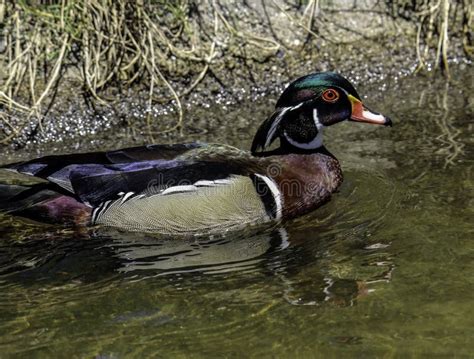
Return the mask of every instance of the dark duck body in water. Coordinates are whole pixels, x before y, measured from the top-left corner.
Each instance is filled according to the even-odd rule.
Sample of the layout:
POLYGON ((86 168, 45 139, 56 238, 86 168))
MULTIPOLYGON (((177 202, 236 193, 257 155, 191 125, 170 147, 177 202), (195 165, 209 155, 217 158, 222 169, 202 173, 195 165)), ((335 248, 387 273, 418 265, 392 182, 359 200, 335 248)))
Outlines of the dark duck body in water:
POLYGON ((169 145, 153 145, 103 152, 51 156, 3 166, 6 169, 42 178, 48 182, 30 186, 0 185, 0 210, 44 222, 110 226, 132 231, 151 232, 176 235, 220 233, 250 225, 283 220, 308 213, 325 203, 342 182, 342 174, 338 160, 323 147, 323 128, 347 120, 391 126, 391 119, 366 109, 354 88, 347 80, 338 74, 326 72, 313 74, 299 78, 287 87, 278 101, 274 113, 262 123, 255 136, 250 152, 223 145, 196 143, 169 145), (280 143, 279 148, 269 149, 277 138, 280 143))

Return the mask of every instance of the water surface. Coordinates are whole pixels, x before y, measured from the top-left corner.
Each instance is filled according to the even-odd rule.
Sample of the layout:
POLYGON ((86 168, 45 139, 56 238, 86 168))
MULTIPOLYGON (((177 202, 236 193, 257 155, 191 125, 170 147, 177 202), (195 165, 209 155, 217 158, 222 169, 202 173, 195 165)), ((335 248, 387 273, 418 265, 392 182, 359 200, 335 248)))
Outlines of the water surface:
MULTIPOLYGON (((341 160, 345 177, 343 186, 330 203, 309 215, 257 234, 244 232, 220 238, 180 241, 119 232, 78 231, 34 223, 0 214, 0 356, 87 357, 205 357, 212 356, 241 357, 312 357, 361 355, 380 356, 430 355, 443 356, 470 356, 473 352, 474 323, 472 294, 474 290, 473 193, 472 174, 473 80, 472 70, 456 70, 451 85, 444 80, 419 76, 361 88, 369 106, 393 117, 395 125, 392 129, 351 123, 342 124, 329 129, 325 135, 326 146, 341 160)), ((206 141, 222 141, 247 149, 258 124, 241 125, 241 119, 263 118, 270 111, 275 99, 266 98, 223 110, 215 108, 207 109, 211 121, 227 121, 226 133, 188 134, 183 140, 199 138, 206 141)), ((8 157, 6 161, 38 155, 24 152, 8 157)), ((5 173, 0 173, 0 182, 19 181, 5 173)), ((125 138, 106 146, 133 144, 125 138)), ((39 149, 44 154, 54 149, 39 149)))

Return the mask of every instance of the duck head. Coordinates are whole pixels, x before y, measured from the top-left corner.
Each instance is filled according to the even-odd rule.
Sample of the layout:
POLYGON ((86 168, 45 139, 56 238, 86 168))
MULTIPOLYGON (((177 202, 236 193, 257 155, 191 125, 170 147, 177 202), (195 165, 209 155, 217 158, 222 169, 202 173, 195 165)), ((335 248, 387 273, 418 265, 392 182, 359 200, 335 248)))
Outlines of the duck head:
POLYGON ((284 91, 277 103, 275 112, 266 120, 262 124, 258 130, 252 143, 251 152, 255 155, 263 155, 275 153, 300 153, 313 152, 323 146, 323 128, 347 120, 389 126, 393 125, 391 120, 387 117, 370 110, 363 104, 359 95, 351 83, 339 74, 328 72, 321 72, 308 75, 300 78, 291 83, 284 91), (266 152, 276 138, 280 138, 280 148, 276 151, 266 152))

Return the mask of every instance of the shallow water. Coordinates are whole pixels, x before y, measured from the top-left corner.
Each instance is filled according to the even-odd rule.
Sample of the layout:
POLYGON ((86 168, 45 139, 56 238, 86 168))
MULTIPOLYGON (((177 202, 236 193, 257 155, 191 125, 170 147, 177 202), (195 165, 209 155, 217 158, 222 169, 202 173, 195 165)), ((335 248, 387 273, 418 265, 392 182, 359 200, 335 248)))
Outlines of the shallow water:
MULTIPOLYGON (((474 289, 473 192, 472 174, 473 74, 470 69, 454 71, 453 83, 419 76, 362 88, 369 106, 394 118, 393 129, 350 123, 329 128, 325 136, 326 146, 341 160, 345 177, 343 186, 330 203, 309 215, 261 233, 237 233, 231 236, 179 242, 142 235, 112 232, 78 231, 36 224, 0 214, 0 355, 76 357, 203 357, 207 356, 246 357, 312 357, 361 355, 380 356, 430 355, 445 356, 470 356, 473 352, 474 323, 472 294, 474 289)), ((200 134, 201 140, 227 142, 247 149, 258 122, 247 128, 239 122, 242 117, 255 118, 257 114, 269 112, 274 100, 263 100, 228 109, 228 132, 200 134)), ((224 111, 210 108, 211 121, 220 121, 224 111)), ((11 182, 19 178, 0 172, 0 182, 11 182)), ((17 153, 17 159, 37 154, 17 153)))

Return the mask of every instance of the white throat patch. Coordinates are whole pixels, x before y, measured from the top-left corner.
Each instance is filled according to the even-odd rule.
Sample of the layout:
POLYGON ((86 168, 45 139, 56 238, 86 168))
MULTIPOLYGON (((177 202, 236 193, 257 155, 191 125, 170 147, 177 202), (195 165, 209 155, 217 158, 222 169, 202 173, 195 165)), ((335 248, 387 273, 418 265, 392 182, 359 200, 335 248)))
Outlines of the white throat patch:
POLYGON ((312 149, 316 149, 322 146, 323 144, 323 130, 324 126, 319 120, 317 112, 317 109, 313 109, 313 120, 315 125, 318 132, 316 137, 309 142, 307 143, 301 143, 291 139, 287 134, 285 130, 284 135, 287 141, 292 145, 299 148, 311 150, 312 149))

